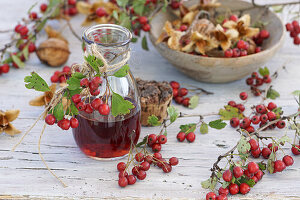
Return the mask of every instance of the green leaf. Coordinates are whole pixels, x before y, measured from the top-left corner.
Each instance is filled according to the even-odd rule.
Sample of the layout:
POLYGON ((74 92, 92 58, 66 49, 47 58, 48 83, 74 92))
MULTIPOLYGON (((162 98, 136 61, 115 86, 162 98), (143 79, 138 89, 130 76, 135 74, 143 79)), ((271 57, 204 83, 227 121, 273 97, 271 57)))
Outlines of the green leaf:
POLYGON ((72 74, 72 77, 79 79, 82 79, 86 77, 85 75, 84 75, 80 72, 76 72, 72 74))
POLYGON ((43 92, 50 91, 50 89, 45 80, 42 79, 37 73, 33 72, 32 71, 31 76, 26 76, 24 79, 24 81, 28 84, 25 84, 25 87, 29 89, 35 89, 37 91, 41 91, 43 92))
POLYGON ((154 126, 160 126, 161 124, 158 119, 157 116, 153 115, 149 116, 147 121, 149 125, 154 126))
POLYGON ((292 92, 292 95, 297 96, 297 97, 300 96, 300 90, 296 90, 292 92))
POLYGON ((135 107, 130 101, 126 100, 120 95, 116 93, 113 92, 112 96, 112 100, 111 111, 113 116, 115 117, 119 115, 123 115, 128 114, 130 113, 130 109, 133 109, 135 107))
POLYGON ((129 17, 126 13, 122 12, 119 17, 119 25, 123 26, 129 29, 130 31, 131 27, 131 23, 130 16, 129 17))
POLYGON ((272 89, 272 88, 271 86, 267 92, 267 96, 266 97, 274 100, 275 99, 278 97, 280 97, 280 95, 276 90, 272 89))
POLYGON ((223 120, 229 120, 234 117, 241 119, 245 118, 244 117, 243 113, 240 113, 238 108, 233 107, 228 105, 224 106, 225 109, 220 109, 218 114, 222 117, 219 117, 223 120))
POLYGON ((87 57, 84 57, 87 63, 99 74, 100 72, 99 67, 103 67, 103 64, 102 60, 99 59, 92 55, 88 55, 87 57))
POLYGON ((250 144, 244 136, 242 136, 238 143, 237 148, 238 152, 241 154, 247 154, 250 150, 251 147, 250 144))
POLYGON ((129 0, 117 0, 117 4, 121 7, 125 8, 128 3, 129 0))
POLYGON ((27 14, 29 15, 34 7, 39 3, 37 2, 36 2, 28 9, 27 14))
POLYGON ((208 125, 204 122, 203 122, 200 127, 200 132, 201 134, 205 134, 208 133, 208 125))
POLYGON ((272 110, 276 115, 280 117, 283 113, 282 107, 278 107, 276 108, 273 110, 272 110))
POLYGON ((68 81, 67 79, 68 89, 71 90, 75 90, 80 88, 81 87, 80 84, 80 79, 78 79, 72 76, 71 79, 70 77, 68 81))
POLYGON ((183 132, 187 134, 187 133, 194 132, 196 129, 196 125, 198 124, 194 123, 189 123, 191 124, 180 125, 180 132, 183 132))
POLYGON ((62 0, 50 0, 45 14, 51 13, 51 17, 55 17, 59 15, 60 13, 60 6, 61 8, 60 4, 64 5, 62 4, 65 2, 62 0))
POLYGON ((74 101, 71 101, 70 108, 71 113, 74 115, 78 115, 79 113, 77 108, 73 102, 74 101))
POLYGON ((248 179, 246 183, 251 187, 252 187, 256 184, 254 180, 253 179, 249 179, 249 181, 248 179))
POLYGON ((216 24, 222 24, 222 23, 225 19, 226 17, 224 15, 221 15, 217 16, 215 20, 216 22, 216 24))
POLYGON ((284 136, 282 136, 279 140, 278 138, 277 143, 282 145, 283 146, 286 142, 291 143, 292 143, 292 139, 286 135, 284 136))
POLYGON ((145 136, 142 141, 137 144, 136 145, 137 148, 142 146, 142 145, 146 144, 148 140, 148 136, 145 136))
POLYGON ((136 43, 138 40, 139 39, 135 37, 134 36, 131 40, 132 43, 136 43))
POLYGON ((284 8, 284 6, 283 5, 279 5, 277 6, 273 6, 271 7, 275 13, 282 13, 282 12, 284 8))
POLYGON ((263 171, 266 170, 266 165, 263 161, 258 163, 257 163, 259 167, 259 169, 263 171))
POLYGON ((148 51, 149 50, 146 36, 145 35, 142 39, 142 47, 143 49, 148 51))
POLYGON ((171 106, 167 108, 168 115, 170 119, 170 123, 173 123, 178 118, 179 114, 174 106, 171 106))
POLYGON ((29 56, 28 44, 27 46, 26 44, 23 50, 22 49, 22 53, 24 56, 25 60, 28 60, 29 56))
POLYGON ((209 126, 212 128, 218 129, 219 130, 224 128, 227 124, 226 123, 221 120, 223 119, 220 119, 216 120, 209 122, 209 126))
POLYGON ((24 62, 21 61, 18 56, 14 55, 10 55, 12 56, 13 63, 14 61, 20 68, 24 68, 25 65, 24 62))
POLYGON ((205 181, 202 181, 201 184, 202 188, 207 189, 211 189, 212 191, 215 187, 217 183, 217 178, 215 177, 211 178, 210 178, 205 181))
POLYGON ((268 68, 266 67, 262 68, 259 68, 259 74, 262 76, 269 75, 270 73, 268 68))
POLYGON ((113 74, 113 76, 121 78, 121 77, 125 77, 128 73, 130 69, 128 64, 126 64, 113 74))
POLYGON ((136 14, 137 13, 139 15, 143 15, 144 7, 145 9, 145 4, 146 0, 136 0, 134 1, 133 2, 133 8, 136 14))
POLYGON ((192 109, 196 108, 198 106, 199 102, 199 96, 195 95, 191 97, 189 102, 189 106, 188 107, 192 109))
POLYGON ((267 164, 267 169, 271 174, 274 173, 274 167, 275 155, 273 151, 272 152, 269 157, 267 164))
POLYGON ((76 94, 80 94, 82 90, 82 88, 80 88, 73 90, 69 90, 69 93, 70 97, 71 97, 76 94))
POLYGON ((115 10, 114 9, 112 15, 115 20, 119 21, 119 19, 118 12, 115 10))
POLYGON ((63 119, 64 118, 64 114, 63 105, 61 101, 60 103, 59 103, 55 106, 53 110, 53 114, 58 121, 63 119))
POLYGON ((231 182, 228 182, 224 181, 222 185, 222 188, 227 188, 231 182))

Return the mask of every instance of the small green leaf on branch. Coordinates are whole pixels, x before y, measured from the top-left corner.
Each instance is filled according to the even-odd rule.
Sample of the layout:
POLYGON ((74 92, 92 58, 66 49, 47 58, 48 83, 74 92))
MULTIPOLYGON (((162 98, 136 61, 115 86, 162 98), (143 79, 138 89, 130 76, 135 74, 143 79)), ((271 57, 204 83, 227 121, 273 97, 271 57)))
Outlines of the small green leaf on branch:
POLYGON ((200 127, 200 132, 201 134, 205 134, 208 133, 208 125, 204 122, 203 122, 200 127))
POLYGON ((194 132, 196 129, 196 124, 194 123, 189 123, 191 124, 180 125, 180 132, 183 132, 187 134, 187 133, 194 132))
POLYGON ((147 121, 149 125, 154 126, 160 126, 161 125, 161 121, 160 123, 157 117, 158 116, 152 115, 150 116, 149 116, 147 121))
POLYGON ((35 89, 37 91, 41 91, 43 92, 50 91, 50 89, 48 85, 45 80, 40 77, 36 72, 32 72, 31 75, 32 76, 26 76, 24 79, 24 81, 28 84, 25 84, 25 87, 29 89, 35 89))
POLYGON ((241 154, 247 154, 250 150, 251 147, 250 144, 244 136, 242 136, 238 143, 237 148, 238 152, 241 154))
POLYGON ((274 99, 273 100, 277 98, 278 97, 280 97, 280 94, 275 90, 271 88, 273 87, 270 87, 267 92, 267 96, 266 97, 270 99, 274 99))
POLYGON ((11 55, 12 57, 13 62, 15 62, 19 67, 20 68, 24 68, 25 65, 24 62, 21 61, 19 57, 15 55, 11 55))
POLYGON ((262 68, 259 68, 259 74, 262 76, 269 75, 270 73, 268 68, 266 67, 262 68))
POLYGON ((84 57, 85 61, 99 74, 100 72, 99 67, 103 67, 103 63, 102 60, 92 55, 88 55, 87 57, 84 57))
POLYGON ((202 188, 207 189, 211 189, 211 190, 215 189, 217 182, 217 178, 215 177, 211 178, 210 178, 205 181, 202 181, 201 184, 202 188))
POLYGON ((170 119, 170 123, 171 123, 175 122, 179 115, 178 111, 177 110, 174 106, 171 106, 167 108, 167 112, 170 119))
POLYGON ((149 50, 146 36, 145 35, 142 39, 142 47, 143 49, 148 51, 149 50))
POLYGON ((63 106, 62 102, 58 103, 53 109, 53 114, 58 121, 62 120, 64 117, 64 113, 63 106))
POLYGON ((187 106, 191 109, 193 109, 197 107, 199 103, 199 96, 195 95, 191 97, 189 102, 189 106, 187 106))
POLYGON ((219 130, 224 128, 227 124, 226 123, 221 120, 223 119, 220 119, 216 120, 209 122, 209 126, 212 128, 217 129, 219 130))
POLYGON ((125 77, 128 73, 130 69, 128 64, 126 64, 113 74, 113 76, 121 78, 121 77, 125 77))
POLYGON ((223 107, 226 109, 220 109, 219 111, 219 115, 222 117, 219 117, 223 120, 229 120, 234 117, 241 119, 245 118, 243 114, 239 112, 239 109, 228 105, 227 105, 223 107))
POLYGON ((148 139, 148 136, 145 136, 142 141, 137 144, 136 147, 138 148, 147 143, 148 139))
POLYGON ((122 115, 129 114, 131 109, 133 109, 135 107, 130 101, 126 100, 120 95, 116 93, 113 92, 112 97, 112 103, 111 107, 112 115, 115 117, 119 115, 122 115))

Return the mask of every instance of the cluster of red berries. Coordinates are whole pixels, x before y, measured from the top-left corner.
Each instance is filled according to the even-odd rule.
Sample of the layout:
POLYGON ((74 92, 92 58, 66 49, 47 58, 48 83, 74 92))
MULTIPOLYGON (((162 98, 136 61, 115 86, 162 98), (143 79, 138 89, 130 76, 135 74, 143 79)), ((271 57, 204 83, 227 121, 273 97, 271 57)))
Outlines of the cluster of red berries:
MULTIPOLYGON (((271 102, 266 106, 262 104, 258 105, 255 107, 256 113, 250 118, 251 117, 246 117, 240 121, 238 118, 232 118, 230 121, 230 125, 234 128, 239 127, 246 130, 249 134, 255 131, 254 125, 258 125, 259 123, 259 127, 261 127, 268 123, 270 120, 270 122, 280 117, 280 114, 273 112, 277 107, 276 103, 271 102)), ((285 121, 281 120, 276 123, 271 125, 267 128, 272 129, 276 127, 280 129, 284 128, 285 126, 285 121)), ((231 101, 231 106, 233 101, 231 101)))
POLYGON ((118 183, 120 187, 125 187, 128 185, 132 185, 136 183, 136 178, 140 180, 144 180, 145 179, 147 175, 146 170, 147 172, 150 168, 151 164, 155 165, 162 169, 164 173, 168 173, 172 171, 172 166, 173 166, 177 165, 179 161, 176 157, 171 157, 168 162, 167 160, 162 157, 161 153, 155 153, 151 155, 144 155, 144 154, 140 152, 135 155, 135 161, 138 163, 133 166, 132 171, 131 169, 132 174, 129 175, 125 170, 129 167, 123 162, 121 162, 117 164, 117 168, 119 172, 119 178, 118 183))
POLYGON ((286 29, 289 33, 290 31, 290 37, 294 39, 294 41, 293 41, 295 45, 300 45, 300 39, 298 35, 299 35, 300 31, 300 27, 298 21, 295 21, 295 20, 291 23, 287 23, 286 25, 286 29))
MULTIPOLYGON (((71 99, 74 103, 79 111, 83 111, 89 114, 93 113, 94 110, 96 110, 102 115, 109 115, 110 111, 110 108, 108 104, 104 102, 103 101, 102 99, 98 98, 94 98, 91 103, 86 103, 82 98, 80 94, 74 94, 71 99)), ((80 84, 81 87, 84 88, 88 88, 90 93, 92 96, 96 96, 100 94, 100 90, 99 87, 102 83, 102 79, 99 77, 95 77, 90 81, 86 78, 81 79, 80 84)))
POLYGON ((185 97, 188 93, 189 92, 187 88, 180 88, 180 84, 179 83, 175 81, 171 81, 170 84, 171 88, 172 86, 173 92, 173 98, 177 104, 181 104, 186 107, 188 107, 190 103, 190 99, 189 97, 185 97))
POLYGON ((55 71, 53 75, 52 75, 50 79, 52 81, 50 82, 57 83, 65 83, 71 75, 71 68, 68 66, 64 66, 62 70, 63 71, 55 71))
MULTIPOLYGON (((270 37, 270 33, 266 30, 264 29, 262 30, 261 30, 259 34, 253 37, 253 40, 257 46, 261 46, 263 44, 264 40, 268 39, 270 37)), ((259 53, 261 50, 260 48, 260 50, 259 53)), ((256 54, 256 49, 255 52, 256 54)))
POLYGON ((179 132, 177 135, 177 139, 179 142, 183 142, 185 139, 190 143, 194 142, 196 137, 195 133, 193 132, 186 132, 188 133, 184 132, 179 132))
POLYGON ((45 122, 49 125, 54 125, 56 122, 58 126, 59 127, 63 130, 67 130, 71 127, 72 128, 77 128, 79 124, 78 120, 72 116, 70 120, 65 118, 61 120, 57 121, 54 115, 52 114, 48 114, 45 119, 45 122))
POLYGON ((147 141, 147 145, 151 148, 154 153, 156 153, 160 152, 162 147, 161 145, 165 144, 167 141, 167 137, 164 135, 160 135, 150 134, 148 137, 147 141))
POLYGON ((67 4, 65 5, 63 5, 63 13, 66 15, 73 16, 77 14, 78 12, 77 8, 76 7, 77 0, 67 0, 67 4))
POLYGON ((256 96, 260 96, 262 92, 258 87, 263 86, 261 85, 271 83, 272 79, 271 79, 270 75, 265 75, 262 77, 261 78, 257 72, 253 72, 251 75, 251 77, 248 77, 246 80, 246 84, 250 86, 251 88, 252 93, 256 96))
POLYGON ((179 0, 171 0, 170 7, 175 10, 178 9, 179 9, 180 5, 181 5, 181 1, 179 0))
MULTIPOLYGON (((134 19, 131 23, 132 25, 133 33, 137 36, 141 35, 140 34, 140 31, 143 30, 145 32, 149 32, 151 28, 151 26, 149 24, 148 18, 145 16, 142 16, 138 17, 135 21, 134 19)), ((130 12, 134 12, 133 10, 130 12)))

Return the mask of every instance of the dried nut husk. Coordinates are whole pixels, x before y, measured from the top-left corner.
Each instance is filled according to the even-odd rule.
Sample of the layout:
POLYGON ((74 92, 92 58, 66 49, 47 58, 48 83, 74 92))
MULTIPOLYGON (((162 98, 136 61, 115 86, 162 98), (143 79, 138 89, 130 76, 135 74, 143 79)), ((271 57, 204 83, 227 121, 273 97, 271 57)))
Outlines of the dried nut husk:
POLYGON ((41 43, 38 48, 36 52, 37 55, 41 62, 42 62, 50 66, 59 66, 65 63, 68 59, 70 53, 69 50, 68 44, 64 41, 60 39, 54 38, 50 38, 41 43))

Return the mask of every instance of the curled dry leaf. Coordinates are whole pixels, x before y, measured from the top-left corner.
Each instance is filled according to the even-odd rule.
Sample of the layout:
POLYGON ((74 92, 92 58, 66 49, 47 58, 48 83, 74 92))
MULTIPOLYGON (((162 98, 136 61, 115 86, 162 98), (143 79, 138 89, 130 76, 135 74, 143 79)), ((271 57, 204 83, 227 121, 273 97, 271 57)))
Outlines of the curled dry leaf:
POLYGON ((224 51, 228 49, 232 44, 232 40, 234 40, 238 38, 239 34, 237 30, 233 29, 229 29, 226 31, 224 30, 222 26, 218 24, 214 32, 214 36, 216 39, 220 44, 220 45, 224 51))
POLYGON ((12 136, 18 134, 22 132, 20 131, 13 126, 10 122, 14 121, 18 116, 20 112, 19 110, 9 110, 5 112, 0 110, 0 133, 6 132, 5 133, 12 136))
POLYGON ((69 50, 68 44, 64 41, 60 39, 54 38, 50 38, 41 43, 38 48, 36 52, 37 55, 41 62, 42 62, 50 66, 59 66, 65 63, 68 59, 70 53, 69 50))

